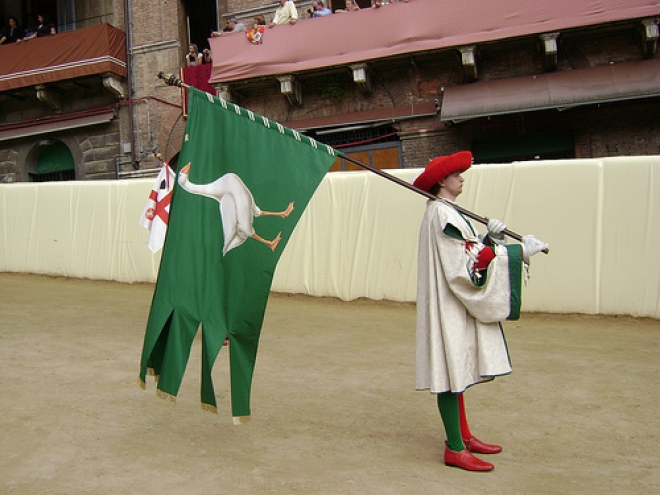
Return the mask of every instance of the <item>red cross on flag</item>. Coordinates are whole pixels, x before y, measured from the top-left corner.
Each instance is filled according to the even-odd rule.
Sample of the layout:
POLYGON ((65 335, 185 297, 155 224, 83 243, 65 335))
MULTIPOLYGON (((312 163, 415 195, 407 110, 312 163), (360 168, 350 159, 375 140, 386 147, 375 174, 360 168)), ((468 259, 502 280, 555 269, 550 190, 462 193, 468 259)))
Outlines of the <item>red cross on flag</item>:
POLYGON ((148 246, 151 251, 155 253, 163 247, 168 224, 170 207, 175 179, 175 174, 167 162, 163 162, 163 166, 154 184, 143 213, 140 219, 140 225, 150 230, 148 241, 148 246))

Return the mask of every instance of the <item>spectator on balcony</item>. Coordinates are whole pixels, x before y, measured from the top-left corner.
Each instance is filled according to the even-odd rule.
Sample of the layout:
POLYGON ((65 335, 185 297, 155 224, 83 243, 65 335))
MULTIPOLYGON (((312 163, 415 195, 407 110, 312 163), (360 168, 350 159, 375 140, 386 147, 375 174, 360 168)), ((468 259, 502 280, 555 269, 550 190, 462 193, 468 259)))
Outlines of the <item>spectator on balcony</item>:
POLYGON ((211 50, 207 48, 205 48, 202 53, 202 64, 212 64, 212 57, 211 50))
POLYGON ((4 44, 6 42, 7 38, 7 31, 4 26, 0 26, 0 45, 4 44))
POLYGON ((237 18, 233 16, 228 19, 226 26, 222 32, 214 31, 211 34, 212 37, 216 37, 220 36, 224 33, 231 32, 246 32, 247 28, 244 24, 236 19, 237 18))
POLYGON ((298 13, 295 4, 290 0, 279 0, 279 6, 276 10, 272 22, 268 26, 272 28, 275 25, 279 25, 288 23, 291 24, 295 24, 298 18, 298 13))
POLYGON ((346 0, 345 7, 346 5, 345 9, 339 9, 334 12, 345 12, 358 11, 360 10, 360 6, 358 4, 356 0, 346 0))
POLYGON ((254 22, 252 28, 248 30, 246 34, 248 39, 251 43, 259 45, 263 42, 263 36, 265 29, 266 23, 265 19, 263 15, 258 15, 254 17, 254 22))
POLYGON ((241 22, 236 19, 237 18, 233 16, 229 18, 228 23, 228 27, 230 27, 232 32, 246 32, 247 28, 244 23, 241 22))
POLYGON ((197 44, 190 44, 188 53, 187 53, 185 58, 187 67, 202 65, 202 54, 198 50, 197 44))
POLYGON ((314 0, 312 3, 312 8, 308 10, 309 15, 313 18, 318 17, 322 17, 327 16, 332 14, 332 11, 324 5, 322 0, 314 0))
POLYGON ((24 37, 25 35, 24 31, 18 24, 17 18, 11 15, 8 19, 8 28, 6 32, 6 38, 5 43, 12 43, 16 42, 24 37))
MULTIPOLYGON (((48 17, 44 14, 38 14, 37 17, 38 25, 35 32, 29 35, 27 35, 21 40, 26 42, 34 38, 40 37, 44 37, 56 34, 56 29, 53 23, 49 22, 48 17)), ((20 40, 17 40, 17 43, 20 43, 20 40)))
POLYGON ((29 37, 36 33, 37 28, 37 24, 35 19, 32 15, 28 15, 27 18, 26 26, 24 30, 24 36, 22 37, 29 37))

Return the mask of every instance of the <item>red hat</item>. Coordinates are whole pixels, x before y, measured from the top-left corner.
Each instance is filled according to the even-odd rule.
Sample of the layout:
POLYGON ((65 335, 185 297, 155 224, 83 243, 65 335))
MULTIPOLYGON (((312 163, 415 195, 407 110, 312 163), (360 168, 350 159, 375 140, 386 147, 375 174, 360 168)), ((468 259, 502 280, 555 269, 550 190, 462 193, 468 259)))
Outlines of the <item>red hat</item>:
POLYGON ((451 155, 436 157, 430 161, 423 172, 417 177, 413 183, 414 186, 427 192, 442 179, 455 172, 463 172, 469 169, 472 163, 472 153, 469 151, 462 151, 451 155))

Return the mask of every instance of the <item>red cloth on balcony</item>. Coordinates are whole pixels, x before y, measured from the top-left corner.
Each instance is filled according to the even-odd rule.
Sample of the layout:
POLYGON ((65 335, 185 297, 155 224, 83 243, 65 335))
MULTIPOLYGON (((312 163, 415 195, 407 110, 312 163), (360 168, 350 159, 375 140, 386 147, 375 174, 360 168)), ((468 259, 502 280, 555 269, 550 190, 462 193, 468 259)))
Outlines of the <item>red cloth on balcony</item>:
MULTIPOLYGON (((212 64, 202 64, 202 65, 186 67, 181 69, 180 78, 184 83, 211 94, 215 96, 217 94, 215 88, 208 82, 211 74, 212 64)), ((187 116, 187 108, 188 104, 187 99, 187 91, 182 91, 183 111, 184 116, 187 116)))
POLYGON ((212 65, 210 64, 203 64, 196 66, 186 67, 182 69, 182 80, 183 82, 196 88, 216 96, 216 91, 208 82, 210 78, 212 65))

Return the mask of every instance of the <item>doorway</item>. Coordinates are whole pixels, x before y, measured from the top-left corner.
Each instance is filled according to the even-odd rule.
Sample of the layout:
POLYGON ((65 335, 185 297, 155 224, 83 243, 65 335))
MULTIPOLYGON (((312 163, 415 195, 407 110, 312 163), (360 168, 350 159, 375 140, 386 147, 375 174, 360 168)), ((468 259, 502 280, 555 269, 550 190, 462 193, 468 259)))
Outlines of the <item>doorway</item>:
POLYGON ((200 52, 205 48, 209 48, 208 39, 211 35, 211 31, 218 30, 218 21, 217 0, 185 0, 184 3, 188 35, 188 39, 187 43, 192 43, 196 44, 200 52))

